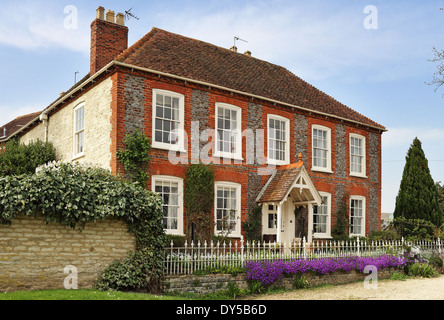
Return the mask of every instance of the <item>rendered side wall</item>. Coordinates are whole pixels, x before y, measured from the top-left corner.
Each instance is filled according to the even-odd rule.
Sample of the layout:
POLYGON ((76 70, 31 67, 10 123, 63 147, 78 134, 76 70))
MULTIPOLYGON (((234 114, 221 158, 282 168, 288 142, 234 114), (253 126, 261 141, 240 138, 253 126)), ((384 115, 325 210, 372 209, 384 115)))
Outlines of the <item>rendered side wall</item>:
MULTIPOLYGON (((111 95, 112 81, 109 76, 108 78, 66 106, 50 116, 48 122, 48 141, 52 142, 57 151, 60 160, 65 161, 70 161, 74 160, 83 163, 90 163, 102 167, 106 169, 110 169, 111 154, 110 155, 111 140, 110 136, 111 128, 111 95), (84 102, 85 104, 85 156, 73 159, 74 115, 74 108, 84 102)), ((26 144, 34 140, 40 139, 41 141, 45 141, 45 130, 44 123, 40 122, 37 126, 21 137, 21 142, 26 144)))

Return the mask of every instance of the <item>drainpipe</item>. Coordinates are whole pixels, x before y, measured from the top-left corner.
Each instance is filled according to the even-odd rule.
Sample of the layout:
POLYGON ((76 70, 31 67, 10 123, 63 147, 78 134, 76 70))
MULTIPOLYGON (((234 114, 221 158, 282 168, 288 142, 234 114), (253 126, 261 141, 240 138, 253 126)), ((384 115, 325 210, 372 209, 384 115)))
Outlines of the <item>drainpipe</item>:
POLYGON ((46 113, 42 113, 40 116, 40 121, 44 122, 43 123, 44 129, 44 141, 47 142, 48 142, 48 114, 46 113))

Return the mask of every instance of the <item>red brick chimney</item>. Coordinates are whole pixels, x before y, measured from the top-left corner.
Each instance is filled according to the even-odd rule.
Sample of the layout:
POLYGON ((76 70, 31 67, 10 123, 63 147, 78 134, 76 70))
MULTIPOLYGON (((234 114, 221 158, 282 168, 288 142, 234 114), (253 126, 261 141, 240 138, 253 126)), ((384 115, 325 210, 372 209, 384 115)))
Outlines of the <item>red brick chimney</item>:
POLYGON ((97 16, 91 25, 91 46, 90 69, 90 76, 91 76, 104 67, 110 62, 114 60, 118 55, 128 48, 128 29, 124 24, 124 16, 122 13, 118 13, 116 17, 113 11, 108 10, 106 14, 106 20, 104 15, 105 10, 102 6, 97 9, 97 16))

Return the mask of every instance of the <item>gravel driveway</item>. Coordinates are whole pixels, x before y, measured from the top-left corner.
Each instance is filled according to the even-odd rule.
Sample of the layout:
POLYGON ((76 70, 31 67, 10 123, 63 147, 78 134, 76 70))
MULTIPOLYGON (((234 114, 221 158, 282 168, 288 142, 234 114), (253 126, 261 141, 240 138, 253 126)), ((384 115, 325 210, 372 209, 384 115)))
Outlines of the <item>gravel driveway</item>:
POLYGON ((363 282, 327 287, 323 287, 293 291, 280 294, 263 295, 257 298, 257 300, 444 300, 444 274, 437 277, 431 278, 412 278, 404 281, 396 280, 381 280, 377 282, 377 289, 371 289, 365 288, 363 282))

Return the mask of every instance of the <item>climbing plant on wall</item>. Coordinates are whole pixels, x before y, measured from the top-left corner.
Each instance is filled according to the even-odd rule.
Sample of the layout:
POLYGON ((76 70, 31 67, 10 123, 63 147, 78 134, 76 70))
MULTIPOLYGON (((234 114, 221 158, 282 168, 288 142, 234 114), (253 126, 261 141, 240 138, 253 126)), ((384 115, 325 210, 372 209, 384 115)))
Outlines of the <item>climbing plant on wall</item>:
POLYGON ((136 182, 145 187, 148 180, 149 179, 148 170, 150 159, 149 153, 151 149, 151 144, 149 139, 143 132, 136 128, 134 132, 125 136, 124 143, 125 148, 118 151, 117 156, 118 160, 123 164, 128 181, 136 182))
POLYGON ((186 226, 187 230, 187 234, 190 238, 193 232, 196 237, 203 242, 205 240, 209 241, 213 235, 214 223, 211 214, 214 202, 214 172, 211 167, 201 164, 193 164, 187 169, 186 174, 184 190, 184 204, 187 217, 187 222, 186 226))

